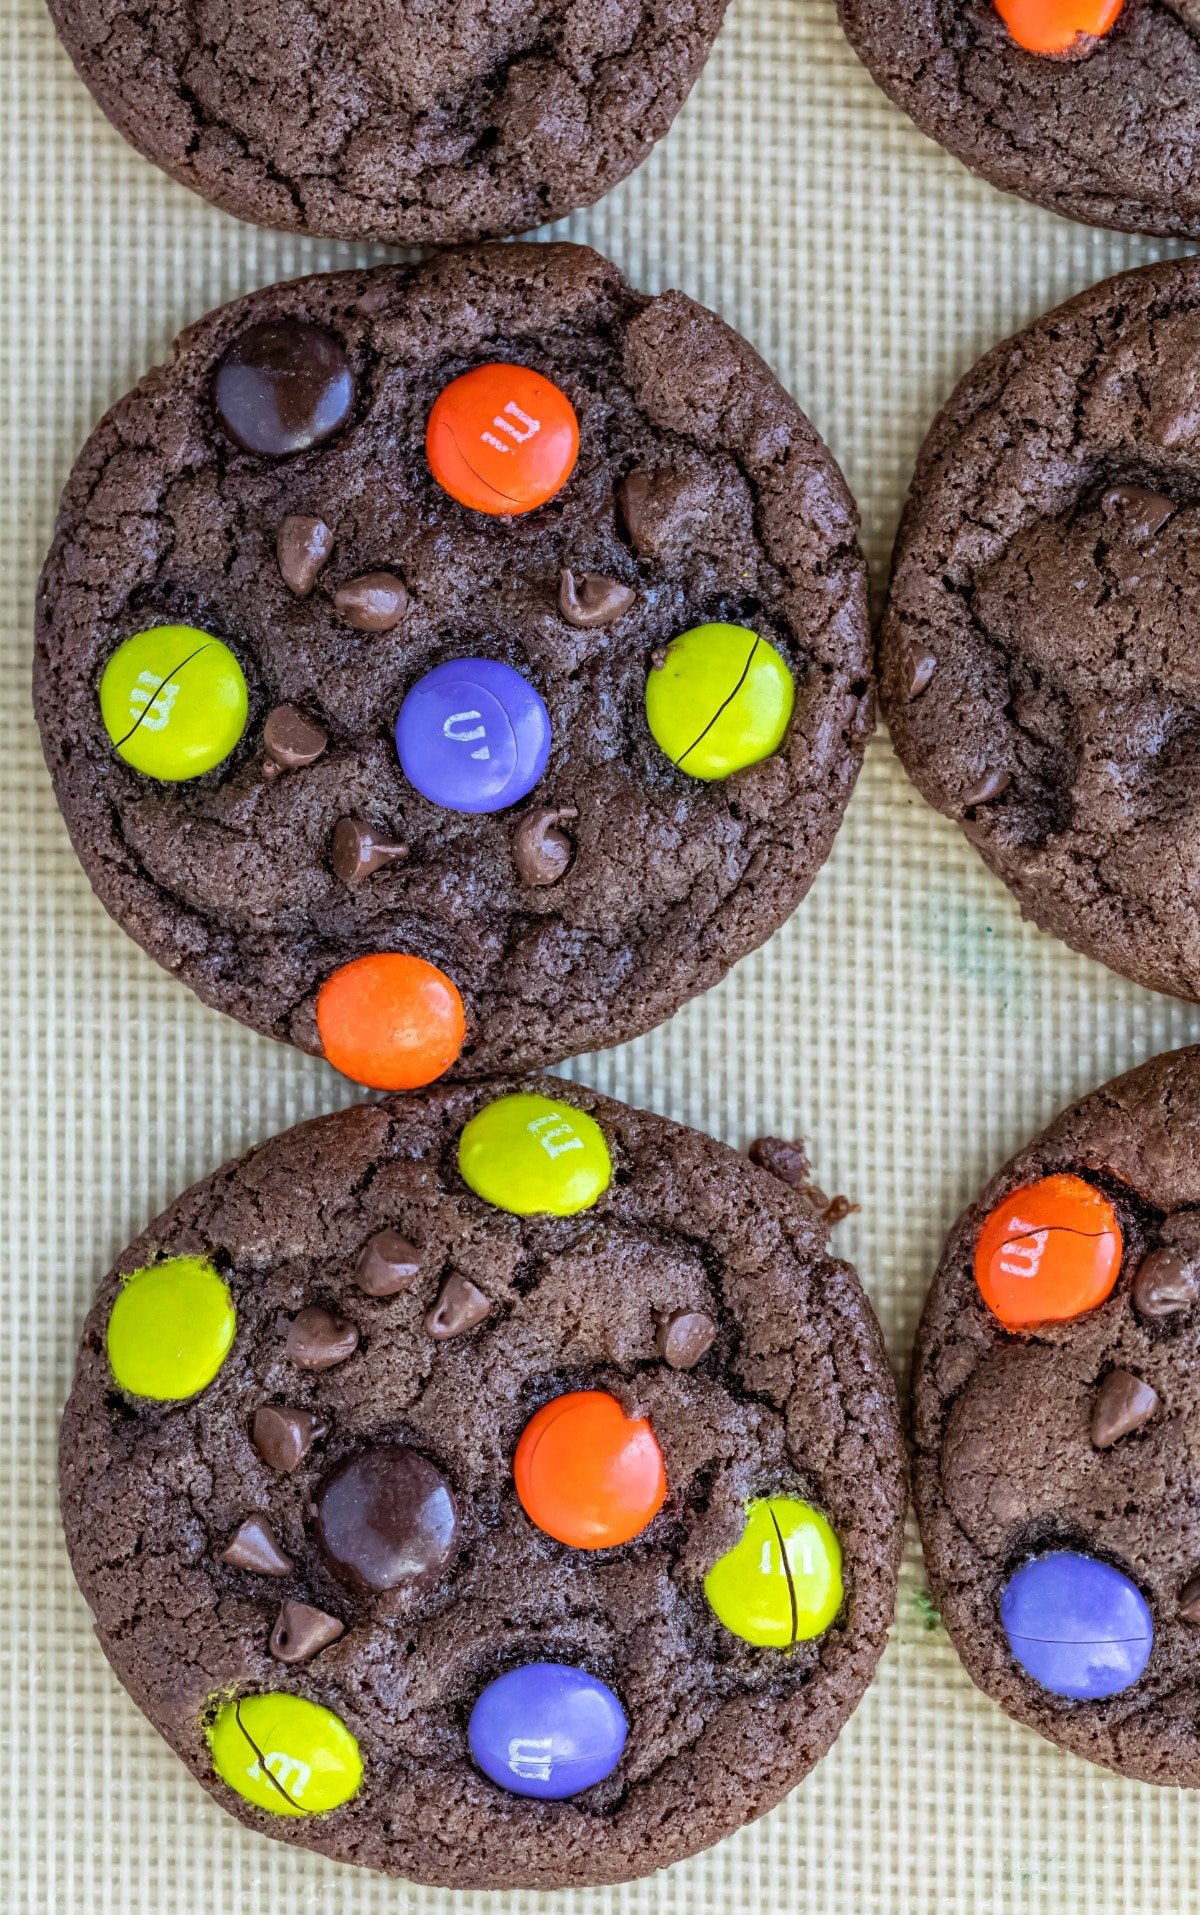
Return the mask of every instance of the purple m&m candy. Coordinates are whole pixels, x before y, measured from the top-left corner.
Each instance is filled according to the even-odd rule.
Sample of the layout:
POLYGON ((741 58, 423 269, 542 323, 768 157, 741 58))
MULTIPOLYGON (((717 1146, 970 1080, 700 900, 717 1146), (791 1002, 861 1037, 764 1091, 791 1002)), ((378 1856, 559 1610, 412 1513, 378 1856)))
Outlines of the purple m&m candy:
POLYGON ((1118 1693, 1138 1682, 1150 1657, 1154 1627, 1146 1601, 1129 1577, 1107 1563, 1076 1552, 1062 1550, 1035 1557, 1015 1572, 1001 1595, 1001 1618, 1014 1658, 1034 1681, 1051 1693, 1078 1700, 1095 1700, 1118 1693))
POLYGON ((619 1762, 627 1737, 627 1723, 620 1703, 610 1687, 584 1670, 569 1665, 541 1662, 517 1667, 498 1677, 483 1690, 473 1709, 467 1729, 471 1753, 478 1767, 493 1781, 511 1793, 554 1801, 573 1796, 606 1778, 619 1762))
POLYGON ((526 678, 505 663, 480 657, 449 661, 426 674, 406 695, 395 725, 396 745, 404 775, 428 799, 444 808, 465 813, 489 813, 513 805, 529 793, 544 773, 550 750, 550 720, 543 700, 526 678))

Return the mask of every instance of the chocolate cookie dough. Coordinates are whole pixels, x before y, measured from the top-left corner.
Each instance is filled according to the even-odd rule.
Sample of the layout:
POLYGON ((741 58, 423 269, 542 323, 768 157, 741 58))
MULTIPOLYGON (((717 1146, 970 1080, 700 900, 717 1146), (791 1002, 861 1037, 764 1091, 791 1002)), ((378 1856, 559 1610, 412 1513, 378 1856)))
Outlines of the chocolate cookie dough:
POLYGON ((209 1003, 384 1090, 547 1061, 644 1032, 708 985, 790 916, 826 856, 857 774, 872 713, 865 579, 853 505, 830 454, 746 342, 680 293, 647 299, 590 250, 559 245, 502 247, 267 288, 200 321, 94 432, 67 486, 40 590, 35 696, 47 760, 75 847, 103 904, 144 947, 209 1003))
POLYGON ((1073 1752, 1146 1782, 1200 1787, 1200 1498, 1196 1438, 1200 1420, 1200 1048, 1155 1059, 1082 1100, 1007 1164, 952 1230, 923 1312, 913 1363, 915 1492, 931 1588, 947 1628, 973 1680, 1015 1717, 1073 1752))
POLYGON ((903 0, 837 0, 845 33, 879 85, 926 133, 990 182, 1069 218, 1137 232, 1185 236, 1200 235, 1200 17, 1194 0, 903 0))
POLYGON ((547 1079, 438 1090, 310 1121, 222 1169, 179 1198, 118 1260, 87 1319, 60 1442, 61 1503, 69 1552, 107 1658, 139 1705, 217 1802, 259 1831, 406 1878, 455 1887, 553 1887, 629 1880, 708 1846, 777 1803, 827 1750, 871 1679, 892 1616, 905 1498, 905 1464, 894 1389, 877 1326, 852 1268, 833 1258, 812 1207, 722 1144, 571 1085, 547 1079))
POLYGON ((49 0, 53 20, 83 80, 112 123, 146 158, 226 211, 261 225, 320 235, 394 243, 449 244, 521 232, 593 202, 636 167, 670 126, 720 31, 726 0, 675 0, 666 8, 622 0, 510 0, 486 6, 477 0, 342 0, 334 10, 307 0, 260 0, 239 8, 198 0, 156 9, 139 0, 49 0))
POLYGON ((926 799, 960 824, 1031 920, 1142 984, 1187 998, 1200 998, 1200 834, 1197 830, 1200 680, 1193 635, 1200 613, 1200 584, 1193 556, 1200 527, 1200 416, 1195 375, 1200 351, 1200 264, 1185 260, 1154 265, 1098 285, 990 352, 962 380, 925 441, 898 536, 881 650, 882 698, 895 748, 926 799))

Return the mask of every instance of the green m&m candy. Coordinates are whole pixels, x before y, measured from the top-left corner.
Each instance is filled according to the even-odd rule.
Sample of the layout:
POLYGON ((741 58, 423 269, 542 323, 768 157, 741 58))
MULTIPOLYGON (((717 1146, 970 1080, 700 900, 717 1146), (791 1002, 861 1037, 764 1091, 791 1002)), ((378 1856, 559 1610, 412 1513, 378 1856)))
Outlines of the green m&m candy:
POLYGON ((515 1093, 488 1104, 469 1121, 461 1133, 458 1158, 461 1175, 475 1193, 498 1208, 522 1216, 541 1214, 571 1216, 593 1205, 608 1187, 612 1173, 611 1157, 602 1130, 593 1118, 569 1105, 537 1094, 515 1093))
POLYGON ((784 659, 770 642, 744 626, 712 622, 688 630, 669 643, 663 664, 647 676, 645 699, 647 721, 656 742, 678 768, 705 781, 721 780, 773 754, 782 743, 794 704, 794 682, 784 659))
POLYGON ((164 624, 135 634, 124 641, 108 661, 101 679, 99 694, 102 718, 117 754, 134 769, 160 781, 178 782, 198 777, 223 762, 239 742, 247 722, 248 699, 245 678, 236 656, 220 639, 195 627, 164 624))
POLYGON ((757 1646, 785 1648, 820 1635, 836 1617, 843 1599, 840 1541, 824 1516, 800 1499, 778 1496, 751 1501, 741 1541, 712 1567, 705 1579, 705 1595, 718 1618, 731 1633, 757 1646))
POLYGON ((283 1691, 247 1697, 222 1705, 207 1731, 214 1768, 219 1776, 247 1802, 274 1813, 294 1817, 323 1813, 350 1801, 362 1784, 363 1766, 357 1741, 338 1716, 316 1703, 283 1691))
POLYGON ((106 1353, 116 1383, 132 1396, 163 1402, 180 1402, 195 1395, 214 1379, 230 1350, 236 1327, 236 1311, 228 1287, 212 1263, 201 1257, 178 1257, 145 1267, 126 1277, 111 1311, 106 1334, 106 1353))

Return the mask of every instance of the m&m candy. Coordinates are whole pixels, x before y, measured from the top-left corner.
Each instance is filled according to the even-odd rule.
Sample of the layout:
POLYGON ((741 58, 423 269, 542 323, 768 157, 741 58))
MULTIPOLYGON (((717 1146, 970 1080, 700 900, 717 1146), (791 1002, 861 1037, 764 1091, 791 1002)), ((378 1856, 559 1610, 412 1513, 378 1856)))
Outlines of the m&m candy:
POLYGON ((520 1501, 532 1523, 557 1540, 575 1548, 590 1550, 615 1547, 634 1539, 652 1520, 666 1499, 667 1479, 661 1452, 648 1420, 629 1417, 615 1397, 601 1390, 567 1392, 544 1405, 523 1429, 514 1458, 514 1480, 520 1501))
POLYGON ((836 1617, 843 1601, 842 1556, 839 1540, 824 1515, 803 1501, 785 1495, 751 1501, 740 1542, 716 1562, 705 1578, 705 1595, 718 1618, 732 1634, 756 1646, 786 1648, 821 1635, 836 1617))
POLYGON ((422 1087, 443 1074, 460 1055, 465 1031, 465 1017, 461 997, 455 985, 439 968, 418 957, 401 953, 372 953, 352 961, 335 971, 320 988, 316 1008, 317 1028, 325 1057, 337 1070, 362 1085, 379 1090, 406 1090, 422 1087))
POLYGON ((163 782, 180 782, 200 776, 225 761, 246 730, 248 703, 246 682, 240 664, 230 648, 212 634, 191 626, 161 625, 131 635, 112 654, 100 679, 99 696, 102 720, 117 754, 136 770, 163 782))
POLYGON ((445 387, 431 408, 426 431, 426 454, 436 482, 463 506, 498 517, 523 514, 543 505, 563 488, 575 467, 579 445, 578 421, 569 399, 554 383, 525 366, 494 362, 465 373, 445 387))
POLYGON ((294 1817, 324 1813, 349 1801, 360 1789, 364 1767, 357 1741, 339 1717, 318 1704, 287 1692, 253 1695, 221 1705, 207 1731, 214 1770, 234 1791, 250 1804, 276 1814, 294 1817))
POLYGON ((408 781, 431 802, 450 810, 471 814, 494 812, 517 802, 533 789, 544 773, 550 751, 551 727, 545 704, 533 685, 510 665, 486 658, 468 658, 444 663, 422 677, 407 694, 395 723, 395 740, 401 767, 408 781))
POLYGON ((212 1263, 201 1256, 175 1257, 145 1267, 125 1277, 110 1314, 106 1334, 106 1354, 116 1384, 131 1396, 162 1402, 184 1401, 204 1389, 218 1373, 232 1346, 236 1327, 236 1311, 228 1286, 212 1263))
POLYGON ((534 1093, 513 1093, 488 1104, 468 1121, 460 1136, 458 1162, 463 1179, 476 1194, 499 1209, 518 1215, 573 1215, 593 1205, 608 1187, 612 1173, 611 1157, 602 1130, 593 1118, 565 1103, 534 1093))
POLYGON ((1013 1191, 988 1215, 976 1243, 974 1266, 978 1288, 989 1309, 1007 1328, 1023 1328, 1046 1322, 1070 1320, 1098 1306, 1111 1293, 1120 1272, 1123 1237, 1115 1209, 1103 1193, 1077 1175, 1056 1173, 1013 1191))
POLYGON ((213 387, 214 409, 223 428, 242 449, 269 458, 285 457, 324 443, 347 423, 354 402, 354 379, 346 349, 337 337, 325 329, 294 317, 253 325, 233 340, 217 367, 213 387))
POLYGON ((718 781, 773 754, 783 741, 794 704, 794 686, 790 670, 774 646, 747 627, 712 622, 688 630, 669 644, 662 664, 652 669, 646 680, 645 706, 648 725, 658 745, 678 768, 699 780, 718 781))
POLYGON ((1132 1581, 1113 1565, 1074 1551, 1056 1550, 1029 1560, 1014 1573, 1001 1594, 1001 1619, 1013 1656, 1035 1683, 1054 1694, 1077 1700, 1095 1700, 1121 1692, 1140 1680, 1153 1647, 1153 1625, 1147 1602, 1132 1581))
POLYGON ((627 1722, 618 1698, 607 1685, 584 1670, 570 1665, 542 1662, 512 1668, 489 1684, 479 1696, 468 1722, 468 1742, 473 1759, 486 1776, 510 1793, 554 1801, 574 1796, 610 1776, 620 1759, 627 1739, 627 1722))
POLYGON ((1104 38, 1112 29, 1123 10, 1125 0, 995 0, 996 9, 1013 39, 1025 50, 1045 56, 1063 56, 1092 40, 1104 38))

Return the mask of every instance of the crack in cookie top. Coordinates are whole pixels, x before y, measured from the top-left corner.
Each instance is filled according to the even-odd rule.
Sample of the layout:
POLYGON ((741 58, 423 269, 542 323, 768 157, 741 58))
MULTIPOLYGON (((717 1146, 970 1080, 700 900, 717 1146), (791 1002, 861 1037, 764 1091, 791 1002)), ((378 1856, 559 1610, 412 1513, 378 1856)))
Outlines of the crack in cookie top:
POLYGON ((73 840, 97 892, 119 922, 206 1001, 380 1089, 412 1088, 440 1074, 536 1064, 632 1036, 664 1018, 785 920, 824 861, 856 775, 871 715, 865 585, 852 504, 826 448, 762 363, 722 322, 677 293, 646 299, 584 248, 505 247, 269 288, 208 317, 97 427, 68 485, 41 586, 36 699, 47 759, 73 840))
POLYGON ((892 739, 911 777, 936 809, 957 820, 1030 918, 1085 953, 1153 988, 1200 998, 1200 869, 1197 826, 1200 676, 1194 637, 1200 598, 1194 551, 1200 520, 1200 424, 1195 373, 1200 344, 1200 268, 1191 260, 1154 266, 1102 283, 991 351, 963 379, 926 438, 898 536, 881 646, 881 691, 892 739))
POLYGON ((88 1317, 60 1442, 61 1501, 71 1559, 111 1664, 155 1725, 219 1802, 258 1830, 431 1884, 546 1887, 630 1879, 702 1848, 773 1806, 828 1748, 870 1680, 892 1616, 905 1498, 905 1465, 894 1390, 878 1329, 852 1269, 829 1256, 824 1225, 779 1182, 712 1140, 564 1083, 533 1081, 429 1092, 320 1118, 268 1143, 184 1194, 119 1260, 88 1317))
POLYGON ((1068 1749, 1141 1780, 1200 1787, 1200 1454, 1197 1438, 1200 1390, 1200 1051, 1190 1049, 1153 1060, 1070 1108, 1005 1167, 953 1228, 926 1302, 912 1364, 915 1495, 933 1596, 972 1679, 1012 1715, 1068 1749))
POLYGON ((670 125, 696 79, 721 26, 727 0, 675 0, 665 9, 634 0, 339 0, 334 8, 302 0, 257 0, 233 10, 218 0, 181 0, 166 9, 135 0, 107 0, 101 13, 86 0, 49 0, 54 23, 96 101, 126 138, 169 174, 224 209, 257 224, 337 237, 445 245, 525 231, 591 203, 635 168, 670 125))
POLYGON ((1200 14, 1193 0, 920 0, 838 0, 841 22, 856 51, 881 87, 928 135, 993 184, 1075 220, 1138 232, 1193 236, 1200 231, 1200 14))

